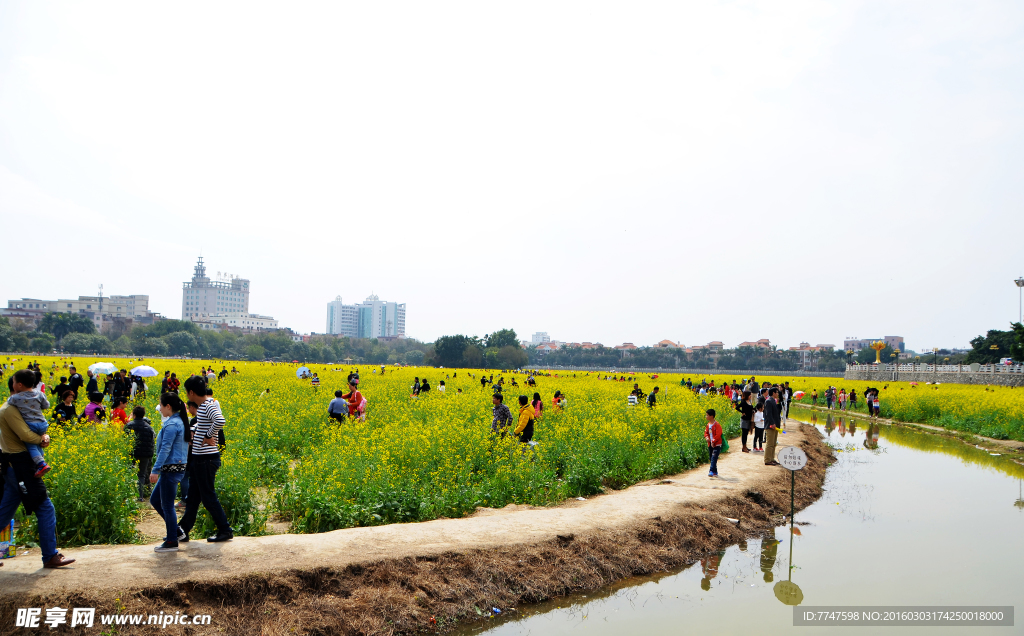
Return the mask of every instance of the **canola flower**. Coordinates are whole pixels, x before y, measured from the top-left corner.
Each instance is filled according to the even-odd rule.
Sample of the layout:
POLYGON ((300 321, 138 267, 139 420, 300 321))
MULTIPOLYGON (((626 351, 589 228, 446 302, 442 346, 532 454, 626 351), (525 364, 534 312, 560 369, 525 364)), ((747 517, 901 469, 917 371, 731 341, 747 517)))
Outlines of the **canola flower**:
MULTIPOLYGON (((339 424, 327 418, 326 407, 335 389, 343 389, 350 366, 309 364, 322 380, 318 390, 294 375, 296 365, 230 361, 152 359, 143 362, 185 378, 205 367, 237 367, 240 373, 211 384, 227 420, 227 444, 217 480, 220 499, 237 534, 265 534, 267 518, 276 514, 292 522, 292 532, 320 532, 346 527, 464 516, 479 507, 501 507, 511 503, 546 505, 694 467, 707 460, 703 434, 705 408, 715 408, 728 434, 738 433, 738 417, 724 397, 698 397, 679 384, 687 377, 721 383, 741 379, 725 374, 703 376, 663 374, 655 381, 645 374, 634 377, 645 391, 661 386, 657 408, 627 407, 626 397, 633 383, 604 380, 605 373, 559 372, 537 375, 538 387, 510 387, 512 377, 523 386, 525 375, 505 374, 505 400, 515 415, 517 395, 540 392, 545 404, 531 448, 490 434, 492 388, 481 389, 479 378, 494 371, 389 367, 383 376, 363 365, 360 388, 369 401, 366 421, 352 420, 339 424), (434 390, 413 399, 410 389, 415 376, 428 378, 434 390), (555 389, 567 395, 568 407, 558 413, 550 402, 555 389), (438 392, 439 380, 446 380, 447 392, 438 392)), ((58 537, 62 545, 139 541, 135 526, 139 518, 130 440, 116 425, 83 423, 68 427, 51 425, 53 443, 46 452, 53 469, 45 477, 58 514, 58 537)), ((1021 416, 1024 391, 999 387, 952 385, 911 387, 908 383, 880 384, 883 416, 935 424, 996 437, 1024 438, 1021 416)), ((759 377, 759 381, 789 381, 808 404, 814 387, 821 396, 828 385, 857 389, 859 411, 864 411, 863 391, 870 384, 836 378, 759 377)), ((137 399, 158 430, 161 418, 156 410, 160 377, 148 379, 148 393, 137 399)), ((48 385, 51 365, 56 361, 55 379, 67 374, 59 357, 29 357, 39 362, 48 385)), ((214 530, 204 510, 193 532, 197 537, 214 530)), ((138 365, 138 360, 108 359, 126 370, 138 365)), ((82 371, 95 359, 79 358, 75 364, 82 371)), ((30 541, 34 527, 32 516, 25 527, 30 541)), ((86 404, 84 394, 77 405, 79 414, 86 404)))
MULTIPOLYGON (((805 395, 797 402, 808 405, 812 404, 812 392, 816 389, 818 393, 818 406, 825 406, 824 392, 831 386, 857 392, 857 405, 851 412, 866 415, 865 390, 870 387, 879 390, 881 416, 899 421, 937 425, 950 429, 994 438, 1024 441, 1024 387, 949 384, 931 385, 919 383, 915 386, 908 382, 857 381, 834 377, 759 376, 758 382, 789 382, 794 391, 804 391, 805 395)), ((688 377, 696 381, 704 379, 717 385, 743 379, 737 376, 719 373, 702 376, 672 376, 677 384, 680 378, 688 377)))
MULTIPOLYGON (((704 410, 715 407, 726 430, 738 431, 738 417, 723 397, 697 397, 667 379, 636 378, 645 391, 661 386, 657 408, 628 407, 626 397, 632 384, 599 380, 596 374, 577 373, 575 377, 538 377, 537 388, 510 387, 513 376, 522 386, 527 376, 506 374, 505 399, 515 415, 517 395, 541 393, 545 407, 531 447, 490 435, 492 387, 480 388, 481 371, 390 367, 383 376, 362 365, 360 388, 370 402, 366 420, 329 421, 326 409, 335 389, 342 389, 351 366, 309 365, 323 382, 317 390, 294 375, 296 365, 230 361, 150 359, 142 362, 185 378, 205 367, 237 367, 240 373, 211 384, 227 421, 227 443, 217 480, 219 497, 237 534, 265 534, 267 518, 275 513, 292 522, 292 532, 318 532, 346 527, 463 516, 480 507, 501 507, 511 503, 546 505, 694 467, 708 459, 703 439, 704 410), (429 378, 434 390, 413 399, 410 388, 415 376, 429 378), (567 394, 568 406, 558 413, 550 402, 555 389, 567 394), (447 392, 436 390, 441 379, 446 381, 447 392)), ((116 425, 83 423, 65 428, 51 424, 53 442, 46 452, 53 468, 45 478, 58 513, 58 535, 61 545, 139 541, 135 526, 139 516, 130 439, 116 425)), ((147 379, 148 392, 136 400, 159 430, 157 406, 160 377, 147 379)), ((65 359, 36 356, 48 384, 51 365, 56 361, 55 379, 66 374, 65 359)), ((193 532, 196 537, 214 529, 204 511, 193 532)), ((107 358, 119 368, 130 369, 140 360, 107 358)), ((96 359, 70 357, 81 372, 96 359)), ((82 394, 76 408, 80 414, 86 403, 82 394)))
MULTIPOLYGON (((241 372, 211 384, 227 420, 227 444, 217 480, 220 499, 237 534, 265 534, 268 517, 276 514, 291 522, 293 532, 320 532, 346 527, 464 516, 479 508, 513 504, 547 505, 691 468, 708 460, 703 439, 704 410, 715 407, 728 434, 738 433, 738 417, 725 397, 698 397, 679 384, 686 378, 714 380, 717 385, 741 379, 727 374, 634 376, 645 391, 661 386, 657 408, 628 407, 626 397, 633 383, 605 380, 606 373, 548 372, 537 376, 537 388, 510 386, 513 377, 523 386, 526 376, 505 374, 505 400, 515 415, 517 395, 540 392, 546 408, 536 427, 536 447, 524 447, 511 438, 497 439, 490 434, 492 388, 479 386, 481 374, 501 376, 493 371, 389 367, 384 375, 361 365, 361 390, 369 400, 367 419, 337 423, 327 418, 326 409, 335 389, 343 389, 350 366, 309 364, 322 380, 318 390, 294 375, 297 365, 230 361, 152 359, 143 362, 185 378, 205 367, 237 369, 241 372), (428 378, 434 390, 413 399, 410 389, 415 376, 428 378), (556 389, 567 395, 568 406, 559 413, 550 402, 556 389), (446 381, 447 392, 436 390, 441 379, 446 381)), ((58 537, 62 545, 138 542, 135 526, 139 518, 130 440, 116 425, 83 423, 67 427, 51 425, 53 444, 45 451, 53 469, 45 477, 58 514, 58 537)), ((994 437, 1024 439, 1024 391, 1002 387, 855 382, 840 379, 773 376, 758 380, 785 381, 805 393, 804 404, 817 387, 820 405, 828 385, 858 390, 858 410, 864 412, 863 390, 871 385, 881 390, 882 415, 906 421, 932 423, 994 437)), ((148 393, 137 399, 158 430, 161 418, 156 410, 160 377, 147 379, 148 393)), ((55 379, 67 374, 59 357, 30 357, 39 362, 48 385, 51 365, 56 361, 55 379)), ((196 537, 215 530, 204 510, 193 532, 196 537)), ((126 370, 138 365, 138 360, 108 359, 126 370)), ((96 359, 73 360, 81 371, 96 359)), ((30 541, 34 530, 32 516, 24 528, 30 541)), ((87 403, 83 394, 77 406, 79 414, 87 403)))

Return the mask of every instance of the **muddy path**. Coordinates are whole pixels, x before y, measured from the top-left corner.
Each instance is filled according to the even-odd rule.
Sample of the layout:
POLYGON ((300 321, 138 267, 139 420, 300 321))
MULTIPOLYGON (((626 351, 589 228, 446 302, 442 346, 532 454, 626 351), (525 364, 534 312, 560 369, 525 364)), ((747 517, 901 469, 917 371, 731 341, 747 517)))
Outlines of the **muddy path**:
MULTIPOLYGON (((150 613, 182 611, 213 614, 212 625, 189 628, 189 633, 273 634, 347 634, 440 631, 478 616, 477 608, 513 609, 518 605, 601 586, 634 575, 663 571, 691 563, 705 553, 771 530, 789 507, 789 473, 784 468, 765 466, 763 455, 739 452, 739 440, 719 461, 720 479, 709 479, 706 466, 582 501, 573 500, 556 507, 509 506, 499 510, 482 509, 468 518, 340 530, 322 534, 240 537, 224 545, 191 541, 177 553, 155 554, 150 546, 95 546, 63 551, 79 561, 64 570, 42 570, 37 552, 6 561, 1 571, 0 616, 12 616, 16 607, 96 607, 99 612, 150 613)), ((787 435, 780 435, 779 446, 801 446, 810 456, 809 466, 797 474, 796 502, 799 509, 818 499, 831 453, 814 427, 791 422, 787 435)), ((152 627, 120 627, 120 633, 141 633, 152 627)), ((12 621, 0 625, 0 633, 13 628, 12 621)))

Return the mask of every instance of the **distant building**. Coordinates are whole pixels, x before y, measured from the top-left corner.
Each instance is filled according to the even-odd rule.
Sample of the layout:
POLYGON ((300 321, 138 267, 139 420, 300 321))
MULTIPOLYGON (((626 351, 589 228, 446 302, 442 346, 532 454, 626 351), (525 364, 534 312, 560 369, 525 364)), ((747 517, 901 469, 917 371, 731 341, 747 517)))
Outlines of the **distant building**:
POLYGON ((327 304, 327 320, 326 333, 331 334, 343 334, 343 304, 340 294, 335 299, 327 304))
POLYGON ((675 342, 666 339, 659 342, 655 345, 655 348, 680 349, 685 349, 685 345, 675 342))
POLYGON ((194 269, 192 280, 184 283, 181 310, 182 320, 201 320, 213 315, 240 314, 249 313, 249 280, 231 276, 224 280, 212 280, 207 276, 205 264, 201 255, 194 269))
POLYGON ((550 338, 547 332, 537 332, 532 335, 531 342, 534 345, 538 345, 544 343, 550 342, 550 338))
MULTIPOLYGON (((570 343, 564 343, 568 348, 572 349, 573 348, 587 350, 595 350, 604 346, 600 343, 582 342, 574 342, 570 343)), ((552 341, 552 344, 556 344, 561 345, 562 343, 552 341)), ((531 343, 524 343, 528 346, 531 346, 531 343)))
POLYGON ((279 329, 278 321, 272 317, 246 313, 248 314, 216 314, 193 320, 201 329, 217 331, 227 330, 248 333, 270 331, 275 331, 279 329))
POLYGON ((756 341, 746 341, 739 344, 737 348, 749 347, 753 348, 770 349, 771 347, 769 339, 760 339, 756 341))
POLYGON ((904 338, 900 336, 886 336, 883 338, 874 338, 860 339, 856 337, 848 337, 844 339, 844 351, 849 351, 858 352, 862 349, 870 347, 871 343, 881 340, 887 345, 902 352, 906 350, 904 338))
POLYGON ((236 276, 224 274, 217 280, 213 280, 207 276, 205 264, 201 255, 194 269, 192 280, 183 284, 182 309, 182 320, 188 320, 196 323, 201 329, 218 331, 226 328, 246 332, 271 331, 279 329, 278 322, 272 317, 249 312, 250 281, 236 276))
POLYGON ((46 313, 69 313, 82 315, 90 319, 99 333, 113 326, 129 328, 134 324, 150 324, 163 318, 159 315, 148 310, 148 295, 119 295, 99 296, 80 296, 76 299, 47 300, 28 298, 9 300, 6 308, 0 310, 0 315, 10 318, 18 318, 37 326, 46 313))
POLYGON ((632 355, 632 352, 639 348, 630 342, 626 342, 621 345, 615 346, 614 348, 619 351, 620 355, 623 357, 628 357, 632 355))
POLYGON ((389 338, 404 337, 406 333, 406 304, 385 301, 381 301, 378 296, 372 294, 364 302, 357 305, 344 305, 340 296, 327 304, 327 333, 334 335, 341 335, 353 338, 389 338))
POLYGON ((813 347, 806 342, 801 342, 798 347, 790 347, 789 351, 796 353, 802 370, 807 370, 812 368, 816 359, 814 354, 823 351, 829 350, 834 350, 835 346, 831 344, 819 344, 813 347))

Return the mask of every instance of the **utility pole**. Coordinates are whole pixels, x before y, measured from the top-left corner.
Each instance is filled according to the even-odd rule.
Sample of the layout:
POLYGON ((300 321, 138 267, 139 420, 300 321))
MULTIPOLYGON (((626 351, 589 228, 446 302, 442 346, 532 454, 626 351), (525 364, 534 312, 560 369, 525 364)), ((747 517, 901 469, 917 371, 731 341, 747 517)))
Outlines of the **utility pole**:
POLYGON ((1019 322, 1024 323, 1024 277, 1020 277, 1014 281, 1019 289, 1019 322))

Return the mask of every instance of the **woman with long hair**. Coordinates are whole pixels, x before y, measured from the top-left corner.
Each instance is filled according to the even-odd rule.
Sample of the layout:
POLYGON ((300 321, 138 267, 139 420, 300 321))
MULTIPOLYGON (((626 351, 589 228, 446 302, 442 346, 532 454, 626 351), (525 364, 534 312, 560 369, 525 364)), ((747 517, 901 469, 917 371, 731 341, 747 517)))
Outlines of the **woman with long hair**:
POLYGON ((535 392, 533 396, 532 406, 535 414, 534 417, 535 420, 539 420, 542 414, 543 404, 539 392, 535 392))
POLYGON ((166 535, 162 543, 155 548, 155 552, 173 552, 178 550, 178 541, 184 538, 184 533, 178 525, 174 503, 178 485, 185 474, 187 458, 187 447, 185 441, 185 423, 189 419, 186 405, 176 393, 166 392, 161 395, 158 411, 166 418, 161 427, 155 443, 156 457, 149 482, 155 484, 150 499, 151 505, 165 521, 166 535))

